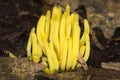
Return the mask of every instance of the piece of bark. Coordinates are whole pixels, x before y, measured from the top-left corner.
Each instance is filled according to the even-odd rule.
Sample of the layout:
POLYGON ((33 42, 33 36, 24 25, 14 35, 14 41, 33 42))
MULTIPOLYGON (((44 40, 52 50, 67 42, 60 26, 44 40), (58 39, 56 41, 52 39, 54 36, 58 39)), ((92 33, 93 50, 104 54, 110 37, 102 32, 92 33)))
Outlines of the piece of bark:
POLYGON ((120 62, 102 62, 101 65, 102 68, 107 69, 111 69, 120 71, 120 62))
POLYGON ((44 66, 40 64, 34 63, 28 60, 28 58, 22 58, 14 59, 7 57, 9 58, 5 57, 0 57, 0 79, 3 80, 17 80, 15 79, 19 80, 23 79, 21 80, 33 80, 34 78, 34 76, 36 73, 37 72, 44 69, 45 67, 44 66))

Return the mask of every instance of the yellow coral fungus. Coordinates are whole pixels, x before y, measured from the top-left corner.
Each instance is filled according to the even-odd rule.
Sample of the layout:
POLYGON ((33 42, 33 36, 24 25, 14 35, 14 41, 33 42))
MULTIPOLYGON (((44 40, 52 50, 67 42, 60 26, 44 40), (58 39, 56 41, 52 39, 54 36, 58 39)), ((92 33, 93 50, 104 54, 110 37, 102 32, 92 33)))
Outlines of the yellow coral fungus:
POLYGON ((75 69, 75 66, 79 64, 80 66, 80 63, 78 63, 78 57, 80 53, 82 55, 84 60, 87 61, 89 57, 90 49, 89 31, 89 25, 87 19, 84 19, 84 30, 83 34, 81 38, 80 37, 81 30, 79 24, 79 17, 77 13, 71 13, 70 15, 70 6, 68 5, 66 6, 66 10, 63 14, 60 7, 54 7, 52 13, 52 15, 50 11, 47 11, 47 14, 41 16, 38 22, 36 29, 34 27, 31 31, 28 42, 27 49, 27 55, 31 61, 32 60, 34 62, 38 63, 38 62, 42 64, 47 67, 44 71, 47 73, 52 73, 62 71, 67 71, 75 69))

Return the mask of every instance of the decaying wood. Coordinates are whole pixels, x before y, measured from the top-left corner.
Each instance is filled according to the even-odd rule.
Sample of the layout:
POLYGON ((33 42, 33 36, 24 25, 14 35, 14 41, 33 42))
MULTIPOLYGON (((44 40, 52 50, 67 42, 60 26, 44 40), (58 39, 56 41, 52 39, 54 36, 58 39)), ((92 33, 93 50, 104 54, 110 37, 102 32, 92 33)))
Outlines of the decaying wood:
POLYGON ((102 68, 107 69, 111 69, 120 71, 120 62, 102 62, 101 64, 102 68))
POLYGON ((45 74, 39 71, 42 70, 45 68, 43 65, 34 63, 30 61, 26 58, 13 59, 8 57, 0 57, 0 80, 39 80, 37 79, 42 80, 49 80, 47 79, 52 80, 74 80, 72 79, 79 80, 85 80, 87 79, 83 79, 86 73, 86 71, 85 71, 81 68, 80 68, 76 71, 69 72, 65 72, 50 74, 45 74))
POLYGON ((17 59, 13 59, 5 57, 0 57, 0 79, 5 80, 12 80, 11 79, 5 79, 8 78, 13 78, 12 79, 13 80, 14 80, 13 77, 14 78, 18 80, 20 79, 21 80, 22 77, 23 79, 23 80, 27 79, 31 80, 29 79, 33 80, 32 79, 36 73, 37 72, 44 69, 45 67, 44 66, 40 64, 34 63, 30 61, 26 58, 17 59))

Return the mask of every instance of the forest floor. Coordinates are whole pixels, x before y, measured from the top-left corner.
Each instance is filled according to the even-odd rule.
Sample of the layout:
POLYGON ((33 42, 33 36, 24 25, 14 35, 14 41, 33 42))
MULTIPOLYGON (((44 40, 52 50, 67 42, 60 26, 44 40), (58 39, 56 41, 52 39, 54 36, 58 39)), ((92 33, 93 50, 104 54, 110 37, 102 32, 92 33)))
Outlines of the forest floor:
MULTIPOLYGON (((120 8, 119 10, 120 5, 120 1, 119 0, 113 1, 115 0, 111 0, 105 1, 106 0, 101 1, 93 0, 84 0, 84 1, 80 3, 78 8, 73 10, 77 12, 84 17, 87 17, 91 27, 91 54, 89 59, 87 63, 90 70, 86 71, 80 69, 70 72, 56 73, 52 75, 46 74, 36 74, 35 80, 78 80, 82 79, 83 80, 120 80, 120 13, 120 8), (81 79, 81 74, 83 75, 81 79)), ((49 4, 45 1, 46 2, 39 0, 1 0, 0 3, 0 53, 0 58, 4 57, 8 57, 8 55, 4 53, 6 52, 4 51, 8 51, 12 53, 18 57, 26 57, 26 46, 31 28, 36 25, 40 16, 46 13, 47 10, 52 10, 53 4, 49 4)), ((20 80, 15 78, 15 76, 7 75, 6 77, 7 71, 4 75, 0 76, 0 80, 20 80)), ((51 2, 53 1, 51 0, 47 0, 51 2)), ((59 5, 57 2, 55 3, 59 5)), ((1 59, 0 59, 0 63, 1 63, 1 59)), ((31 80, 28 78, 27 78, 27 79, 31 80)), ((24 79, 19 79, 22 80, 24 79)), ((1 71, 0 74, 1 75, 1 71)))

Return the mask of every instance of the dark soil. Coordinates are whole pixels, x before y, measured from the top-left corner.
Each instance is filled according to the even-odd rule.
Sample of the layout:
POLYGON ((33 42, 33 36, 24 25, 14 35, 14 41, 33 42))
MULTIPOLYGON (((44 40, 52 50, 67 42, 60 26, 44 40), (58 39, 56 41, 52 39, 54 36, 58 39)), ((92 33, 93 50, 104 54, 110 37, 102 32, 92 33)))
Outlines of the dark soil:
MULTIPOLYGON (((19 57, 26 57, 26 46, 30 31, 33 26, 36 26, 38 20, 40 16, 46 12, 47 10, 51 10, 53 6, 54 5, 49 5, 44 2, 45 1, 37 0, 1 0, 0 3, 0 45, 0 57, 7 57, 9 56, 5 54, 5 51, 9 51, 19 57)), ((104 70, 106 69, 101 68, 101 63, 104 62, 120 62, 120 27, 116 28, 116 29, 112 37, 109 39, 105 38, 103 33, 105 32, 98 27, 96 27, 91 29, 92 34, 90 35, 91 37, 91 54, 89 59, 87 63, 89 67, 89 71, 88 71, 83 74, 86 80, 87 77, 87 80, 120 80, 120 71, 110 69, 104 70)), ((78 70, 70 72, 62 73, 58 73, 51 75, 53 76, 49 75, 40 74, 35 77, 38 80, 57 80, 55 79, 62 80, 79 80, 80 78, 80 71, 78 68, 78 70)), ((85 16, 82 18, 87 17, 87 13, 86 15, 87 10, 85 10, 86 6, 85 7, 83 3, 81 8, 80 6, 76 11, 79 10, 83 12, 79 12, 79 14, 85 16)), ((9 75, 6 77, 10 77, 9 75)), ((10 80, 9 78, 6 79, 10 80)))

